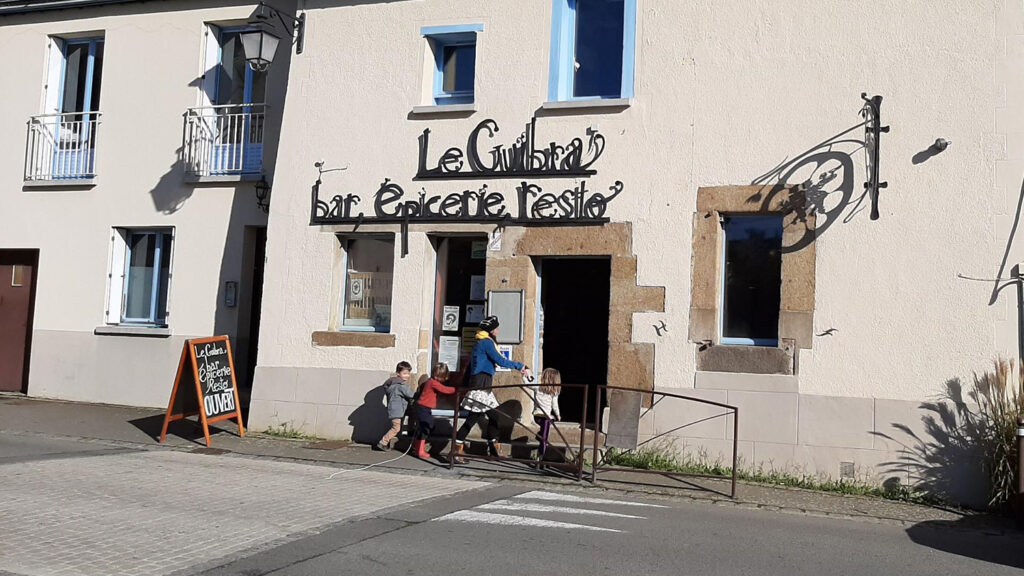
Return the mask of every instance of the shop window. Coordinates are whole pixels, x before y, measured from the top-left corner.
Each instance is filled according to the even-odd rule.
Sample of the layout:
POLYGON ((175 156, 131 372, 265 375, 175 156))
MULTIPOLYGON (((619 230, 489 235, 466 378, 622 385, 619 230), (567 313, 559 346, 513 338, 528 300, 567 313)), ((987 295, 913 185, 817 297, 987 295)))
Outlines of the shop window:
POLYGON ((551 53, 549 77, 549 100, 560 101, 579 99, 628 98, 633 96, 636 0, 553 0, 551 53))
POLYGON ((113 241, 110 278, 110 294, 108 304, 107 319, 109 324, 118 324, 152 326, 166 326, 168 297, 171 274, 173 231, 169 229, 145 229, 117 228, 112 236, 113 241))
POLYGON ((421 32, 428 42, 433 62, 433 68, 431 76, 433 104, 437 105, 460 104, 469 104, 474 102, 477 32, 483 31, 482 25, 471 24, 464 25, 424 27, 421 32))
POLYGON ((766 346, 777 346, 781 290, 782 244, 782 216, 724 216, 722 223, 724 235, 722 260, 721 321, 721 343, 766 346))
POLYGON ((343 330, 357 330, 381 332, 389 332, 391 325, 392 294, 394 263, 394 239, 377 237, 347 237, 341 239, 344 262, 344 279, 338 329, 343 330))

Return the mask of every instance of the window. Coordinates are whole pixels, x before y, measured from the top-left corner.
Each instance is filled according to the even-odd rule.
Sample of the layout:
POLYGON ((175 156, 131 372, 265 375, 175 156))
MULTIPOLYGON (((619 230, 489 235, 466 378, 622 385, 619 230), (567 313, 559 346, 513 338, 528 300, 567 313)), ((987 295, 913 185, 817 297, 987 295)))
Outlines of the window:
POLYGON ((100 92, 103 62, 104 42, 102 38, 61 40, 56 43, 61 48, 63 56, 61 63, 62 67, 59 94, 59 113, 79 113, 99 110, 100 92))
POLYGON ((721 304, 721 343, 767 346, 777 345, 781 287, 782 239, 782 216, 726 216, 723 221, 724 240, 723 245, 721 304))
POLYGON ((202 157, 204 175, 223 176, 261 173, 265 120, 265 108, 268 71, 254 71, 246 62, 240 35, 249 29, 245 27, 222 27, 207 25, 202 92, 203 106, 194 112, 199 142, 195 144, 202 157))
POLYGON ((549 100, 560 101, 577 99, 628 98, 633 96, 636 0, 553 0, 552 41, 549 80, 549 100))
POLYGON ((165 326, 166 322, 171 266, 173 231, 168 229, 138 229, 118 228, 113 235, 108 316, 108 323, 156 326, 165 326))
POLYGON ((427 39, 434 64, 431 76, 433 104, 437 105, 458 104, 469 104, 474 102, 475 71, 477 35, 483 28, 481 24, 426 27, 421 29, 421 33, 427 39))
POLYGON ((340 310, 340 330, 360 330, 382 332, 389 332, 391 325, 391 311, 394 262, 394 238, 366 237, 342 237, 341 242, 344 253, 344 280, 340 310))

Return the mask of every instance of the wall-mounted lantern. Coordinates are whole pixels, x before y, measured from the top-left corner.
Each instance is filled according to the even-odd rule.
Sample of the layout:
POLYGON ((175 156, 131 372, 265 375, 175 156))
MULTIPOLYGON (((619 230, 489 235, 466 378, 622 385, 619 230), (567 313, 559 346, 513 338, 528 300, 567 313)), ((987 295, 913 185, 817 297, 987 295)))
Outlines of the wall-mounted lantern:
POLYGON ((275 18, 287 36, 291 37, 296 47, 296 54, 301 54, 303 49, 305 14, 301 14, 297 17, 285 14, 261 1, 249 21, 251 28, 240 34, 240 38, 247 63, 254 71, 264 71, 268 69, 272 62, 282 35, 273 22, 275 18))
POLYGON ((257 206, 265 213, 269 213, 269 198, 271 187, 264 177, 262 177, 255 185, 255 189, 257 201, 257 206))

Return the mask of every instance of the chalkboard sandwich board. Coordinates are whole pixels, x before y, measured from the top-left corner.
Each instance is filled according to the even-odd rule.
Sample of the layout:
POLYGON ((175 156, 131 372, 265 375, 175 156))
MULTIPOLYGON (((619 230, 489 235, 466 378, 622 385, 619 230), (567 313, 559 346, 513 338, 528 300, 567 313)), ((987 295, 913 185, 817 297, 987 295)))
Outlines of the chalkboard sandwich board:
POLYGON ((187 340, 184 344, 159 441, 164 442, 169 422, 197 415, 205 436, 206 445, 210 446, 209 424, 225 420, 236 419, 239 435, 245 437, 234 373, 234 366, 228 336, 217 336, 209 338, 187 340))

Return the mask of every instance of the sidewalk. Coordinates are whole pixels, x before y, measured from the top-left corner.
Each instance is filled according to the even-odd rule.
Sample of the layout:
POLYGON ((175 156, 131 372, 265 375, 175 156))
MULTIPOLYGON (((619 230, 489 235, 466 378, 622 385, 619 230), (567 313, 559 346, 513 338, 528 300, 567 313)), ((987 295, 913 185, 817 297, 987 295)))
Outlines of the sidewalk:
POLYGON ((0 395, 0 433, 71 438, 128 446, 138 449, 192 451, 235 456, 294 460, 342 469, 372 466, 378 472, 452 477, 456 476, 493 482, 530 483, 559 486, 562 490, 631 492, 642 493, 646 496, 699 501, 726 507, 760 508, 775 511, 910 525, 925 523, 930 526, 985 530, 1002 532, 1015 529, 1009 520, 975 512, 908 504, 880 499, 745 483, 739 483, 735 500, 728 497, 729 482, 710 479, 679 480, 660 476, 622 473, 601 473, 596 485, 562 476, 545 475, 523 465, 472 460, 450 472, 446 462, 421 460, 398 452, 384 453, 372 451, 366 446, 343 443, 280 439, 250 433, 241 439, 234 424, 222 422, 211 428, 212 449, 206 449, 200 429, 190 422, 172 422, 165 444, 156 442, 163 420, 163 410, 31 399, 16 395, 0 395))

